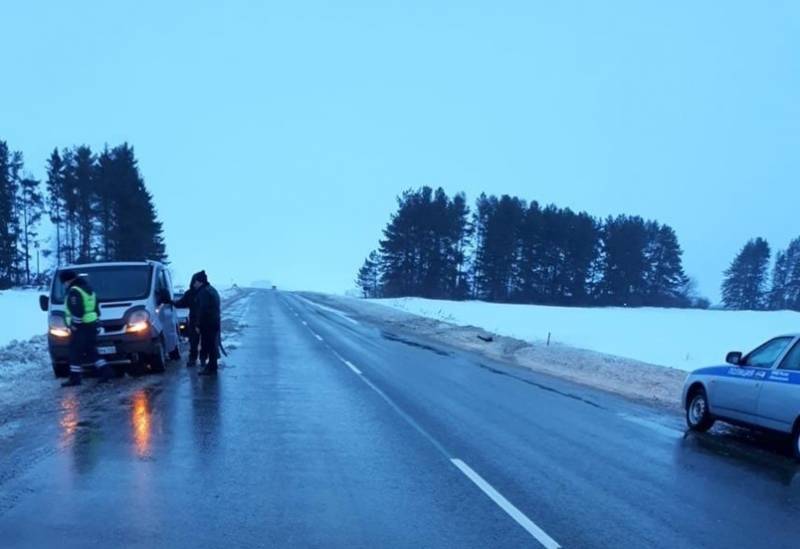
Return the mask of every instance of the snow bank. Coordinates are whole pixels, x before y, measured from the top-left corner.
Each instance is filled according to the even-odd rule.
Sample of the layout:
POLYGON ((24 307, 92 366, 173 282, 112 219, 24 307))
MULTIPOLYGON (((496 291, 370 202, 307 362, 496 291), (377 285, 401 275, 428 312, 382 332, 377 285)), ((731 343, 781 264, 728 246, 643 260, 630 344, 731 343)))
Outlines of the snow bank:
POLYGON ((476 326, 490 332, 531 342, 544 342, 550 336, 553 343, 634 359, 638 361, 690 371, 699 367, 723 363, 726 352, 732 350, 748 351, 769 338, 779 334, 800 332, 800 313, 785 311, 764 312, 643 308, 578 308, 487 303, 478 301, 460 302, 432 300, 416 298, 370 300, 377 303, 414 314, 463 326, 476 326))
POLYGON ((34 336, 45 334, 47 329, 47 315, 39 309, 38 297, 42 292, 34 290, 9 290, 0 292, 0 347, 7 345, 13 340, 26 341, 34 336))

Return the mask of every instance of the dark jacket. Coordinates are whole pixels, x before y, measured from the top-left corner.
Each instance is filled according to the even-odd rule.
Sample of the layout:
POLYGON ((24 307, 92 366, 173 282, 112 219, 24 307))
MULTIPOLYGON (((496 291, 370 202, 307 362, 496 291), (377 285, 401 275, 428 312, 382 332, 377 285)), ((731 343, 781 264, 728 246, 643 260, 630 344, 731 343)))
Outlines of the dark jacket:
POLYGON ((189 315, 188 319, 190 328, 197 325, 197 302, 196 298, 197 292, 193 287, 190 287, 179 300, 173 302, 173 306, 177 308, 189 308, 189 315))
POLYGON ((218 292, 210 284, 206 284, 197 290, 196 299, 197 326, 202 330, 219 330, 221 325, 221 315, 220 298, 218 292))
MULTIPOLYGON (((89 294, 94 294, 94 291, 89 284, 85 277, 80 277, 71 283, 66 298, 66 305, 73 319, 80 319, 85 315, 83 299, 81 295, 75 288, 77 287, 89 294)), ((95 299, 95 313, 100 317, 99 301, 95 299)))

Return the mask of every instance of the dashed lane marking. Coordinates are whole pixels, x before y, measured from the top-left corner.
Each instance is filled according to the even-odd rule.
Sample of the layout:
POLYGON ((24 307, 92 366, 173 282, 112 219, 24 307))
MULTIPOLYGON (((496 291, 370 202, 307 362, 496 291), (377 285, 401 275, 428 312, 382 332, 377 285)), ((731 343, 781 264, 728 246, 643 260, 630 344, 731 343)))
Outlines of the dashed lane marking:
POLYGON ((493 501, 539 542, 543 546, 547 549, 559 549, 561 546, 552 538, 509 501, 470 467, 460 459, 452 458, 451 462, 489 497, 493 501))

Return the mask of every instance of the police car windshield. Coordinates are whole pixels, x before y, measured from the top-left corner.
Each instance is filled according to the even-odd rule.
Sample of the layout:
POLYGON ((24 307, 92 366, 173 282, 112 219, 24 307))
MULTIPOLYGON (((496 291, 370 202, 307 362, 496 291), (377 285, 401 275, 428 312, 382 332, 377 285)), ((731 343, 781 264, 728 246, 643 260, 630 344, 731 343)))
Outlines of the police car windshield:
MULTIPOLYGON (((76 269, 80 276, 85 276, 96 294, 100 302, 143 299, 149 295, 150 290, 152 267, 148 265, 133 265, 127 266, 87 267, 76 269)), ((52 303, 63 304, 65 296, 65 288, 56 275, 51 298, 52 303)))

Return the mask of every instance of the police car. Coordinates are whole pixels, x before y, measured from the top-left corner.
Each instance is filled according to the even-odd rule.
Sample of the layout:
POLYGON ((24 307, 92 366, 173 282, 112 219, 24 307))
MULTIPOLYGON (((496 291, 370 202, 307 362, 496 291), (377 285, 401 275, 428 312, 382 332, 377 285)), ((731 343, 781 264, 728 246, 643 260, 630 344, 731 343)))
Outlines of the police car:
POLYGON ((698 369, 687 377, 683 391, 683 402, 688 427, 695 431, 707 431, 717 419, 734 424, 756 427, 790 434, 792 438, 792 449, 796 458, 800 460, 800 334, 778 336, 764 343, 745 356, 740 352, 729 352, 726 358, 727 365, 698 369))

